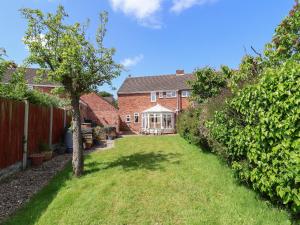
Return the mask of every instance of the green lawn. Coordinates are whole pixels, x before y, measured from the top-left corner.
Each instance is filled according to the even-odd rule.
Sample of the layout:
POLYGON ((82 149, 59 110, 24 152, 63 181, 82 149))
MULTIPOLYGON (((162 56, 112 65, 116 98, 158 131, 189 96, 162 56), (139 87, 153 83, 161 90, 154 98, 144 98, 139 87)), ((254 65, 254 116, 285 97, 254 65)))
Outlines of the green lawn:
POLYGON ((117 225, 134 224, 138 225, 149 224, 153 225, 168 224, 191 224, 250 225, 254 224, 269 225, 280 225, 291 224, 288 213, 283 210, 276 209, 266 202, 260 199, 253 191, 237 184, 230 169, 219 161, 214 155, 200 151, 197 147, 188 144, 178 136, 163 136, 159 137, 129 137, 118 140, 114 149, 104 152, 93 153, 86 158, 86 175, 80 179, 72 178, 70 166, 53 179, 51 183, 34 197, 27 205, 6 223, 17 225, 44 224, 55 225, 64 224, 69 225, 98 224, 117 225))

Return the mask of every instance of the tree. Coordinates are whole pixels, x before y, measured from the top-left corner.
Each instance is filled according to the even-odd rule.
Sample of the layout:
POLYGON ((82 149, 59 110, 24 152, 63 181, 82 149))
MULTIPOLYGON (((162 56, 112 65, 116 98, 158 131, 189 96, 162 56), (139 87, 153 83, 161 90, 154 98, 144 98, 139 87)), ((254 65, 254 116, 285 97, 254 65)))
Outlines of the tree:
POLYGON ((40 74, 47 74, 48 79, 54 82, 59 83, 64 87, 64 91, 71 99, 73 127, 73 157, 72 162, 74 175, 78 177, 82 175, 84 167, 83 151, 81 133, 81 126, 79 105, 80 95, 93 91, 105 83, 111 83, 111 80, 120 74, 122 67, 113 61, 113 56, 116 50, 112 48, 105 48, 103 42, 106 32, 106 25, 108 21, 108 14, 105 12, 100 13, 100 24, 96 34, 96 44, 91 43, 88 39, 86 33, 87 25, 78 23, 68 24, 64 21, 68 16, 63 6, 58 6, 56 13, 49 13, 45 14, 41 11, 27 8, 21 10, 22 14, 28 22, 28 27, 24 38, 24 42, 28 47, 30 53, 27 59, 27 63, 40 65, 40 74))
POLYGON ((266 58, 270 65, 280 65, 288 59, 292 59, 300 63, 300 41, 299 37, 300 27, 300 6, 296 0, 295 5, 288 15, 281 23, 276 29, 272 42, 266 45, 265 54, 266 58))
POLYGON ((188 82, 188 83, 192 90, 192 92, 191 96, 194 101, 198 103, 202 103, 206 101, 209 98, 215 96, 220 93, 221 88, 226 86, 226 81, 223 73, 219 72, 214 69, 210 67, 205 67, 200 69, 196 69, 193 74, 195 79, 192 80, 188 82))
POLYGON ((6 54, 6 52, 4 48, 0 48, 0 82, 1 80, 3 75, 7 69, 7 68, 13 64, 12 62, 8 61, 3 58, 6 54))
POLYGON ((97 93, 99 96, 104 97, 110 97, 114 95, 110 93, 105 91, 101 91, 97 93))

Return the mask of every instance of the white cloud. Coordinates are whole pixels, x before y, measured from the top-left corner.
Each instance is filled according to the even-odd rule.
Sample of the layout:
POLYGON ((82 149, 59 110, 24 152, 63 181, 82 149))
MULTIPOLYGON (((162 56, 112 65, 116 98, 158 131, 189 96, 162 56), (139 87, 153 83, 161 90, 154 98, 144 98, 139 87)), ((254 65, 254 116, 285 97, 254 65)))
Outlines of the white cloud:
POLYGON ((216 2, 218 0, 173 0, 173 4, 170 10, 173 12, 178 13, 182 12, 182 11, 192 7, 196 5, 202 5, 216 2))
POLYGON ((143 60, 144 56, 141 54, 132 58, 125 58, 125 59, 121 61, 121 64, 126 68, 128 68, 136 65, 141 61, 143 60))
POLYGON ((149 27, 156 28, 160 28, 161 26, 161 22, 157 18, 157 14, 161 9, 162 4, 163 0, 109 0, 111 4, 114 11, 121 11, 125 14, 129 16, 131 16, 135 19, 142 25, 149 27))

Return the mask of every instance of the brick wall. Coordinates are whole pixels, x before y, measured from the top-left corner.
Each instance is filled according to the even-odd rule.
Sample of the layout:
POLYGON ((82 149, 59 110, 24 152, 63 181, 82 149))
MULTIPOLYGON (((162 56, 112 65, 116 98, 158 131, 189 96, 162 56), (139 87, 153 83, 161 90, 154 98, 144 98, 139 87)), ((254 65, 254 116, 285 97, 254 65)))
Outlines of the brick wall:
POLYGON ((141 128, 141 123, 142 117, 141 113, 145 110, 150 108, 158 104, 159 104, 175 112, 177 108, 177 100, 178 102, 178 107, 180 111, 186 109, 189 105, 188 98, 181 97, 181 92, 179 92, 176 98, 160 98, 157 92, 157 102, 151 102, 150 93, 130 94, 119 94, 118 99, 119 113, 121 121, 120 127, 121 131, 126 131, 139 132, 141 128), (134 123, 134 113, 139 113, 139 123, 134 123), (131 119, 131 123, 126 123, 126 115, 130 115, 131 119))
POLYGON ((114 106, 107 101, 101 97, 94 93, 90 93, 82 96, 81 99, 87 106, 86 112, 85 113, 86 119, 89 119, 98 124, 114 126, 118 127, 117 128, 118 131, 119 129, 119 125, 120 123, 118 111, 114 106))

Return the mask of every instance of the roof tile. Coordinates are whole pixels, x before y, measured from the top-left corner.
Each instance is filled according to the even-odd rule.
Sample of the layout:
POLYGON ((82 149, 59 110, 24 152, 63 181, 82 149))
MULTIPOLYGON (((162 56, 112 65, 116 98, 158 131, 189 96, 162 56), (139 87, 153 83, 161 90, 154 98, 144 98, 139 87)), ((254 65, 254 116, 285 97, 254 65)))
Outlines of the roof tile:
POLYGON ((142 77, 128 77, 124 82, 118 91, 118 94, 122 94, 139 93, 155 91, 178 90, 184 90, 189 89, 191 88, 187 85, 187 81, 192 79, 194 75, 190 74, 180 75, 171 74, 171 75, 146 76, 142 77))

